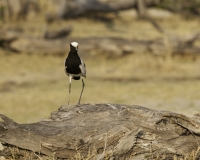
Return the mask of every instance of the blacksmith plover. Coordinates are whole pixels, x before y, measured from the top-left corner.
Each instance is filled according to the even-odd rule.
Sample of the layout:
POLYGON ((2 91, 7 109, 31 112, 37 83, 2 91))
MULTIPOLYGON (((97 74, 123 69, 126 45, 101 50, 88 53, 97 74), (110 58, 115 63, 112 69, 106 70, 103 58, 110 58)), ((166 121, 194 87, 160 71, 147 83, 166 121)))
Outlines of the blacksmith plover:
POLYGON ((65 64, 65 72, 69 77, 69 88, 68 105, 69 105, 70 98, 71 86, 71 81, 72 79, 77 80, 82 79, 82 88, 80 96, 78 103, 79 105, 81 99, 83 90, 85 85, 83 79, 84 76, 86 79, 86 68, 85 64, 81 58, 79 57, 78 52, 78 43, 76 42, 72 42, 70 45, 70 51, 67 58, 66 57, 65 64))

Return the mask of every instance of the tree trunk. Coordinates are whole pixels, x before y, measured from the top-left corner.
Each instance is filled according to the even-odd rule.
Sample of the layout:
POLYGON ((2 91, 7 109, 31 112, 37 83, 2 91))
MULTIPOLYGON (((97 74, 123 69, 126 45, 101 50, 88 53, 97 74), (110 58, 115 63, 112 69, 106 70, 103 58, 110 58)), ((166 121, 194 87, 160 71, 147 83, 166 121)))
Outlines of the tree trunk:
MULTIPOLYGON (((87 157, 92 151, 96 150, 95 157, 97 159, 102 159, 106 157, 109 157, 113 159, 151 159, 155 158, 160 159, 165 156, 165 159, 172 159, 175 157, 182 158, 188 156, 194 150, 198 148, 200 139, 200 115, 198 114, 192 117, 187 117, 183 115, 166 111, 160 111, 148 109, 140 106, 133 106, 114 104, 84 104, 80 105, 71 105, 61 106, 57 111, 52 113, 50 119, 44 119, 39 122, 30 124, 18 124, 4 115, 0 115, 2 122, 0 122, 0 140, 4 148, 0 153, 0 155, 8 157, 12 154, 11 150, 5 149, 11 146, 15 146, 21 150, 26 150, 43 154, 50 155, 54 154, 55 157, 67 159, 75 157, 78 153, 85 157, 87 157)), ((196 159, 200 159, 200 153, 195 152, 196 159)), ((20 157, 24 156, 21 152, 20 157)))

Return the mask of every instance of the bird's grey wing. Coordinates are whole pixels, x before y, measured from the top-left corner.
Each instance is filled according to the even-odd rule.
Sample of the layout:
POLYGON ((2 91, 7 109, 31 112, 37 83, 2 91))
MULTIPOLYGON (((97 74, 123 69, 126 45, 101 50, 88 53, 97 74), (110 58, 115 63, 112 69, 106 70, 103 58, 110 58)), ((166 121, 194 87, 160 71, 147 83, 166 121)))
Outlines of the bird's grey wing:
POLYGON ((85 77, 86 77, 86 66, 82 59, 81 60, 81 65, 80 63, 79 67, 81 70, 82 76, 85 77))
POLYGON ((68 67, 65 67, 64 70, 67 75, 68 75, 68 73, 66 69, 68 67))
POLYGON ((66 61, 65 59, 64 64, 65 68, 64 69, 65 73, 68 75, 66 68, 67 70, 66 61))

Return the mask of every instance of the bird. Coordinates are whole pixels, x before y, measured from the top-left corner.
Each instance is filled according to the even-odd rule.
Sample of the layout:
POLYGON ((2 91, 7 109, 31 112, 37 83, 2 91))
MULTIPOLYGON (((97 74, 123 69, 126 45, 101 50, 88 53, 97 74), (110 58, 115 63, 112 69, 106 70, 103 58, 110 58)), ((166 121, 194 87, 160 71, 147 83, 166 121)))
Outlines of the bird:
POLYGON ((82 80, 82 88, 79 99, 78 104, 80 104, 81 99, 82 95, 85 85, 83 78, 86 78, 86 66, 82 59, 79 57, 78 52, 78 43, 76 42, 71 42, 70 45, 70 50, 66 59, 64 63, 65 69, 64 69, 66 74, 69 76, 69 91, 68 100, 68 104, 69 106, 70 99, 71 87, 72 79, 75 80, 82 80))

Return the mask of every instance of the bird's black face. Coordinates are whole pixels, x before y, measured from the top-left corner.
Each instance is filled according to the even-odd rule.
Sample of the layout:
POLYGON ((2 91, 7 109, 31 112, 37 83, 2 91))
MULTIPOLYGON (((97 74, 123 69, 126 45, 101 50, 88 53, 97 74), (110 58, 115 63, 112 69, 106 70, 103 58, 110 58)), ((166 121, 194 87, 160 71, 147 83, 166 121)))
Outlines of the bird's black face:
POLYGON ((70 44, 70 50, 73 51, 77 51, 78 50, 78 46, 76 47, 75 47, 70 44))
POLYGON ((70 45, 70 50, 73 51, 78 51, 78 43, 76 42, 72 42, 70 45))

